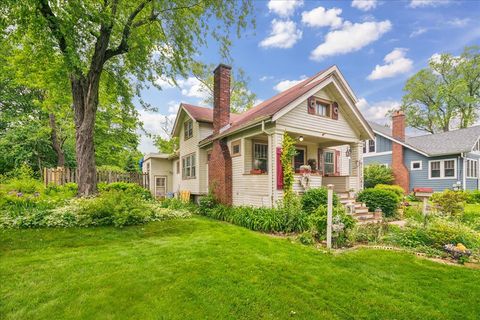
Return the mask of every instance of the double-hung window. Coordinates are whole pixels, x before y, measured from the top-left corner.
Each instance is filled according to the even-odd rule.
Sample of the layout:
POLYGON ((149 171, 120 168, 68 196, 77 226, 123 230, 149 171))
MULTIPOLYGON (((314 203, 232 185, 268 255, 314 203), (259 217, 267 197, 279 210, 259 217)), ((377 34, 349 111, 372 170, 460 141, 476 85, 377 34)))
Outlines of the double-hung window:
POLYGON ((473 159, 466 159, 466 177, 469 178, 478 178, 478 161, 473 159))
POLYGON ((185 179, 194 179, 196 176, 196 160, 195 153, 182 157, 182 178, 185 179))
POLYGON ((267 173, 268 164, 267 166, 268 158, 268 144, 266 143, 254 142, 253 147, 253 169, 259 170, 263 173, 267 173))
POLYGON ((366 140, 368 141, 364 141, 363 149, 363 153, 375 153, 376 149, 376 145, 375 140, 366 140))
POLYGON ((317 100, 315 102, 315 114, 326 117, 330 117, 330 104, 317 100))
POLYGON ((324 159, 324 174, 329 175, 333 175, 335 172, 335 152, 333 151, 326 151, 326 149, 323 153, 324 159))
POLYGON ((187 140, 193 136, 193 121, 191 120, 187 120, 184 124, 184 140, 187 140))
POLYGON ((437 160, 429 161, 429 179, 446 179, 450 178, 455 179, 456 177, 456 167, 457 163, 456 159, 446 159, 444 160, 437 160))

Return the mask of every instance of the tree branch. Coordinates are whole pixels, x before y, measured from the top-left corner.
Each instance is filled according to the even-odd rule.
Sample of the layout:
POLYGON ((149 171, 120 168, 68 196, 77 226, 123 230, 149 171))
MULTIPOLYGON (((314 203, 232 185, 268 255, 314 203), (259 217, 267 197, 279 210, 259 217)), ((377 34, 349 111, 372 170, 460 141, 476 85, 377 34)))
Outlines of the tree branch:
POLYGON ((65 55, 67 54, 67 45, 65 37, 60 28, 60 26, 57 18, 53 12, 49 4, 48 5, 48 0, 40 0, 38 4, 38 8, 43 17, 47 20, 50 29, 53 35, 56 39, 60 48, 61 52, 65 55))

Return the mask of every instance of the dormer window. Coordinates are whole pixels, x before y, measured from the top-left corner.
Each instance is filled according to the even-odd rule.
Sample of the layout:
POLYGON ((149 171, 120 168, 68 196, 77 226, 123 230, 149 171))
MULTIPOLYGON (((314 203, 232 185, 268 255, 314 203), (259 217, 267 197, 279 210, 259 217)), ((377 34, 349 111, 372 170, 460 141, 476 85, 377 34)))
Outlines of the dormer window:
POLYGON ((317 100, 315 102, 315 114, 326 117, 330 117, 330 104, 317 100))
POLYGON ((376 149, 375 142, 375 140, 366 140, 368 141, 364 141, 363 149, 363 153, 375 153, 376 149))
POLYGON ((190 118, 190 120, 187 120, 184 124, 184 140, 187 140, 193 136, 193 122, 190 118))

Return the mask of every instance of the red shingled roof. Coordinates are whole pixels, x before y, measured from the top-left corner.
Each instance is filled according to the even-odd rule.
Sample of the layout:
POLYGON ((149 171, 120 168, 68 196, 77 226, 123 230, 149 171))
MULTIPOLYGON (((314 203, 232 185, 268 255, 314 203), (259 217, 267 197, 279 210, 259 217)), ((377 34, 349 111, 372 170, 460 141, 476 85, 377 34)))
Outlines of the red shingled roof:
MULTIPOLYGON (((202 107, 189 104, 182 103, 182 105, 185 109, 196 121, 203 122, 213 123, 213 109, 208 107, 202 107)), ((230 117, 232 121, 236 121, 234 120, 240 116, 237 114, 232 113, 231 112, 230 117)))
MULTIPOLYGON (((328 76, 322 78, 314 81, 313 80, 324 72, 330 68, 328 68, 304 80, 292 87, 280 93, 244 112, 240 114, 231 114, 230 128, 222 132, 221 135, 232 133, 245 126, 267 118, 272 116, 286 106, 328 78, 328 76)), ((185 109, 195 120, 203 122, 213 122, 213 109, 181 103, 185 109)), ((202 143, 206 142, 216 137, 212 135, 200 142, 202 143)))

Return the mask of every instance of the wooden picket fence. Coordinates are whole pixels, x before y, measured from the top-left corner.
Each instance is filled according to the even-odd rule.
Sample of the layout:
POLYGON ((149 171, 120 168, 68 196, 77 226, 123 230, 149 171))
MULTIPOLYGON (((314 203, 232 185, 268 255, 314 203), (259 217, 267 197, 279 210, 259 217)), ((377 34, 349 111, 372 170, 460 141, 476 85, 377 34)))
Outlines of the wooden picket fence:
MULTIPOLYGON (((135 183, 149 190, 149 178, 147 173, 121 173, 109 171, 105 171, 97 171, 97 182, 111 183, 118 182, 124 182, 135 183)), ((44 168, 43 177, 45 185, 53 184, 58 185, 63 185, 71 182, 76 183, 78 175, 78 169, 72 168, 65 168, 59 167, 57 168, 44 168)))

